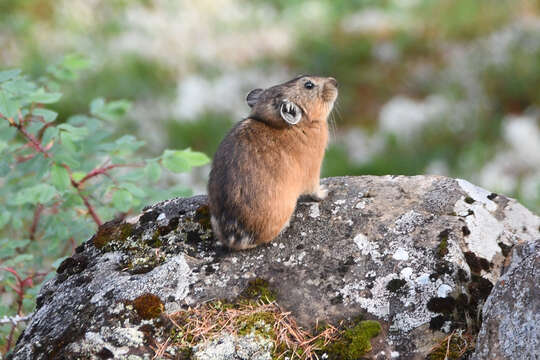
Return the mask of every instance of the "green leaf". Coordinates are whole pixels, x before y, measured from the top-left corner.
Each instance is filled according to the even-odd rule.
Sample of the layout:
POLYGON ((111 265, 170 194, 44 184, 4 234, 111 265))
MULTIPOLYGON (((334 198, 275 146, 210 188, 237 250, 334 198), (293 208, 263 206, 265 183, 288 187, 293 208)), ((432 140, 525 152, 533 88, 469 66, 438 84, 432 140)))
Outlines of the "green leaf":
MULTIPOLYGON (((20 103, 16 100, 12 99, 8 97, 6 92, 2 91, 0 91, 0 113, 4 116, 8 118, 15 118, 17 115, 18 111, 20 107, 20 103)), ((6 120, 1 120, 4 121, 6 120)))
POLYGON ((62 195, 63 203, 62 203, 65 208, 73 208, 76 206, 82 205, 84 204, 82 200, 78 194, 71 192, 67 192, 63 194, 62 195))
POLYGON ((158 163, 154 161, 150 161, 145 167, 144 170, 146 176, 150 181, 155 182, 159 180, 161 175, 161 168, 158 163))
POLYGON ((206 165, 210 160, 206 154, 199 152, 195 152, 188 148, 188 149, 181 151, 180 152, 183 157, 189 162, 191 166, 199 166, 206 165))
POLYGON ((131 107, 131 103, 126 100, 119 100, 108 102, 107 104, 103 98, 97 98, 92 101, 90 105, 90 110, 91 114, 98 117, 109 121, 113 121, 117 120, 123 116, 127 113, 131 107))
POLYGON ((144 190, 139 186, 136 185, 132 183, 122 183, 120 186, 125 189, 127 190, 133 195, 137 197, 142 198, 146 196, 146 194, 144 190))
POLYGON ((0 212, 0 229, 2 229, 9 221, 11 217, 11 215, 7 210, 3 209, 1 209, 0 212))
POLYGON ((54 164, 51 168, 51 182, 59 191, 63 191, 70 187, 71 182, 68 171, 64 167, 57 164, 54 164))
POLYGON ((78 78, 78 71, 82 69, 86 68, 90 65, 90 61, 86 58, 80 55, 76 54, 71 54, 64 57, 63 61, 59 64, 47 66, 47 71, 59 80, 65 81, 69 81, 74 80, 78 78))
POLYGON ((83 179, 86 175, 86 173, 84 172, 77 171, 72 173, 72 177, 74 180, 75 181, 79 181, 83 179))
POLYGON ((23 220, 20 216, 16 216, 12 218, 11 225, 13 229, 18 230, 22 229, 23 225, 23 220))
POLYGON ((5 142, 1 140, 0 141, 0 153, 1 155, 2 151, 8 147, 8 144, 5 142))
POLYGON ((13 127, 10 127, 8 122, 2 119, 0 119, 0 140, 7 142, 11 141, 16 135, 17 133, 17 129, 13 127))
POLYGON ((36 202, 40 203, 45 204, 52 200, 57 194, 56 190, 51 186, 47 184, 40 184, 36 185, 37 190, 33 190, 37 193, 36 200, 36 202))
POLYGON ((200 166, 204 165, 208 163, 210 159, 204 154, 199 152, 194 152, 189 149, 184 150, 165 150, 162 157, 162 162, 165 167, 170 170, 174 172, 182 172, 189 171, 192 167, 196 166, 200 166))
POLYGON ((55 197, 57 193, 54 187, 48 184, 41 183, 27 188, 23 189, 16 194, 13 203, 16 205, 21 205, 27 203, 35 204, 40 203, 44 204, 47 203, 55 197))
POLYGON ((89 133, 95 134, 98 130, 101 135, 104 131, 103 126, 103 122, 95 118, 84 115, 75 115, 68 118, 68 124, 72 125, 76 127, 83 127, 87 129, 89 133))
POLYGON ((27 80, 23 78, 17 78, 3 84, 2 87, 7 91, 13 94, 21 96, 29 96, 36 91, 37 87, 34 83, 27 80))
POLYGON ((114 192, 112 199, 113 205, 117 210, 124 212, 128 211, 131 207, 133 201, 133 197, 131 193, 129 191, 122 189, 120 189, 114 192))
MULTIPOLYGON (((16 166, 17 171, 27 176, 29 181, 32 181, 32 184, 36 184, 40 182, 42 177, 48 175, 50 167, 52 164, 51 160, 40 155, 39 156, 35 156, 31 159, 22 163, 18 163, 16 166)), ((19 178, 19 180, 23 180, 25 178, 19 178)), ((29 184, 27 181, 23 184, 29 184)))
POLYGON ((115 156, 116 155, 122 156, 135 151, 144 145, 144 141, 138 141, 134 136, 130 135, 124 135, 115 141, 113 147, 111 147, 110 151, 115 152, 115 156))
POLYGON ((42 142, 43 145, 49 144, 52 140, 57 138, 58 136, 59 131, 57 127, 53 126, 51 126, 46 129, 43 135, 42 142))
POLYGON ((63 66, 72 70, 79 70, 87 68, 91 65, 89 59, 79 54, 69 54, 65 56, 62 64, 63 66))
POLYGON ((72 169, 77 168, 80 166, 80 162, 74 158, 72 154, 68 151, 67 152, 65 146, 61 146, 61 150, 55 152, 55 160, 59 163, 67 165, 72 169))
POLYGON ((61 124, 57 127, 61 130, 63 130, 69 132, 72 141, 78 141, 82 139, 88 135, 88 130, 84 127, 76 127, 69 124, 63 123, 65 124, 61 124))
POLYGON ((95 115, 102 111, 105 105, 105 100, 102 98, 97 98, 93 100, 92 100, 90 104, 90 113, 93 115, 95 115))
POLYGON ((74 142, 73 136, 70 132, 66 132, 64 131, 60 133, 61 144, 63 148, 65 148, 69 152, 73 153, 77 152, 77 148, 74 142))
POLYGON ((13 267, 16 265, 34 260, 34 256, 31 254, 19 254, 13 258, 6 261, 4 263, 5 266, 13 267))
POLYGON ((38 90, 31 95, 30 96, 31 101, 33 102, 45 104, 55 103, 56 102, 60 99, 62 95, 61 93, 53 92, 46 92, 44 88, 39 88, 38 90))
POLYGON ((0 239, 0 259, 4 259, 9 258, 15 255, 17 249, 23 249, 30 244, 30 239, 21 239, 11 238, 9 239, 0 239))
POLYGON ((4 82, 5 81, 10 80, 18 76, 21 72, 21 70, 19 69, 12 69, 10 70, 1 71, 0 74, 0 82, 4 82))
POLYGON ((180 151, 170 150, 165 150, 163 154, 162 161, 163 166, 172 171, 177 173, 190 171, 191 167, 190 163, 182 155, 180 151))
POLYGON ((3 177, 7 175, 10 171, 10 165, 8 161, 8 160, 0 158, 0 177, 3 177))
POLYGON ((45 122, 49 122, 53 121, 57 118, 58 114, 54 111, 42 108, 37 108, 32 111, 32 114, 36 116, 41 116, 45 122))

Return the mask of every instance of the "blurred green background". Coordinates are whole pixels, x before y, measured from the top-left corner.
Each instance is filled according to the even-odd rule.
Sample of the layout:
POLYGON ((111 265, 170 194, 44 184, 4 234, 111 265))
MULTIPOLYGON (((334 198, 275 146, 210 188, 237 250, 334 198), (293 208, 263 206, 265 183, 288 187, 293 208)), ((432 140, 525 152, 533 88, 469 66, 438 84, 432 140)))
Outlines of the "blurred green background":
MULTIPOLYGON (((88 58, 92 66, 78 80, 69 85, 61 102, 53 106, 62 119, 84 111, 93 97, 104 96, 109 99, 128 98, 134 105, 120 128, 123 134, 133 133, 147 142, 149 152, 158 153, 165 148, 191 148, 212 155, 221 139, 232 124, 249 113, 244 98, 249 90, 282 82, 300 73, 334 76, 340 81, 340 96, 333 118, 335 126, 324 166, 324 176, 371 174, 442 174, 467 179, 490 190, 517 198, 538 214, 540 206, 540 3, 536 1, 444 0, 437 1, 417 0, 371 1, 361 0, 275 1, 214 0, 192 1, 140 0, 0 0, 0 69, 17 67, 37 78, 66 54, 76 53, 88 58)), ((204 192, 209 166, 178 178, 199 193, 204 192)))

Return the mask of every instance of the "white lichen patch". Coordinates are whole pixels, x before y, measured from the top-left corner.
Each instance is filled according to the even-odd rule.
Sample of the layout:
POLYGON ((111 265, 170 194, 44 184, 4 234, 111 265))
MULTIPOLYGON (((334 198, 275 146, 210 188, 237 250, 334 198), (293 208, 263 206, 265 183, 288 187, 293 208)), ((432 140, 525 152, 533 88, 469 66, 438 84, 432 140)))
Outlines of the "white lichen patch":
MULTIPOLYGON (((429 280, 429 277, 426 278, 424 274, 417 277, 413 273, 409 279, 403 287, 402 294, 398 293, 399 299, 403 304, 404 308, 399 311, 391 320, 391 330, 408 331, 412 330, 429 322, 434 314, 427 310, 427 304, 430 299, 439 296, 439 289, 442 288, 449 293, 455 288, 455 284, 450 276, 445 275, 434 281, 429 280), (443 285, 449 286, 449 290, 443 285)), ((373 294, 375 298, 384 294, 373 294)))
POLYGON ((405 235, 410 233, 414 231, 417 227, 425 222, 424 216, 421 214, 413 210, 411 210, 406 213, 402 215, 395 221, 394 226, 393 232, 396 234, 405 235))
POLYGON ((470 232, 470 234, 464 238, 470 250, 478 256, 491 261, 494 255, 501 252, 501 250, 498 244, 500 236, 504 230, 503 224, 487 208, 482 202, 475 202, 471 204, 467 203, 464 199, 459 199, 455 205, 455 211, 457 214, 465 217, 465 221, 470 232))
POLYGON ((422 285, 426 285, 430 283, 430 279, 429 274, 425 273, 423 273, 415 279, 415 282, 418 284, 422 285))
POLYGON ((448 261, 455 264, 466 272, 469 277, 470 275, 470 269, 467 263, 462 250, 458 242, 451 236, 449 236, 447 245, 448 253, 444 256, 444 260, 448 261))
POLYGON ((371 241, 365 235, 360 233, 360 234, 356 235, 353 240, 358 247, 362 254, 363 255, 369 255, 375 260, 381 257, 381 253, 378 251, 379 247, 378 243, 371 241))
POLYGON ((442 284, 437 290, 437 296, 442 298, 446 297, 453 291, 452 287, 446 284, 442 284))
MULTIPOLYGON (((429 278, 433 271, 431 265, 426 260, 426 252, 414 246, 416 240, 414 236, 394 236, 391 241, 382 247, 377 243, 369 240, 367 236, 360 233, 353 238, 354 242, 358 247, 362 255, 371 255, 376 254, 376 258, 388 256, 400 262, 395 265, 402 267, 401 270, 389 267, 398 273, 391 272, 385 274, 381 271, 372 272, 373 277, 366 276, 361 280, 347 284, 337 293, 343 297, 345 304, 358 304, 372 315, 390 322, 391 329, 401 332, 408 332, 429 322, 435 314, 427 310, 427 304, 433 297, 445 297, 454 291, 456 286, 452 275, 442 274, 436 279, 429 278), (397 283, 398 288, 394 290, 395 284, 389 284, 393 280, 404 280, 401 286, 397 283), (396 305, 400 308, 392 308, 396 305)), ((453 246, 457 239, 450 237, 447 242, 453 246)), ((410 213, 408 219, 417 219, 416 215, 410 213)), ((446 261, 453 262, 448 253, 446 261)), ((382 264, 381 259, 376 259, 382 264)))
POLYGON ((165 213, 161 213, 161 215, 160 213, 156 220, 160 226, 166 219, 166 215, 165 213))
POLYGON ((388 291, 386 290, 386 286, 389 281, 396 278, 396 274, 389 274, 387 276, 375 279, 372 290, 367 290, 367 282, 363 280, 353 283, 349 283, 339 290, 337 295, 341 295, 345 304, 355 303, 359 305, 371 314, 385 320, 388 320, 389 312, 388 291), (369 296, 370 292, 372 296, 369 296))
POLYGON ((366 202, 364 201, 359 201, 355 206, 356 209, 364 209, 366 205, 366 202))
POLYGON ((466 193, 470 199, 463 198, 457 201, 454 207, 456 214, 465 218, 465 221, 470 232, 465 238, 468 248, 479 257, 492 261, 495 255, 502 253, 498 243, 509 245, 517 244, 522 241, 530 241, 539 237, 540 217, 534 215, 524 207, 512 200, 504 208, 504 219, 500 218, 500 213, 496 214, 498 207, 497 203, 489 198, 495 196, 490 192, 462 179, 457 179, 457 183, 466 193))
POLYGON ((403 279, 407 280, 410 279, 410 278, 413 273, 413 269, 411 267, 407 267, 403 269, 402 269, 400 273, 400 277, 403 279))
POLYGON ((535 216, 525 207, 518 203, 511 203, 505 209, 505 215, 506 219, 504 232, 506 237, 501 240, 508 240, 507 245, 510 243, 516 243, 519 241, 533 241, 540 238, 540 216, 535 216))
POLYGON ((405 261, 409 259, 409 255, 407 251, 403 248, 399 247, 392 256, 393 259, 400 261, 405 261))
POLYGON ((111 336, 109 337, 109 341, 112 341, 113 343, 120 344, 124 346, 128 346, 133 347, 142 346, 144 338, 144 334, 140 331, 134 328, 130 327, 126 328, 122 327, 119 327, 112 330, 111 336))
POLYGON ((317 203, 313 203, 315 204, 311 204, 310 209, 309 216, 312 218, 318 218, 320 215, 320 211, 319 204, 317 203))
POLYGON ((455 179, 459 185, 472 199, 485 205, 486 209, 490 211, 495 211, 497 208, 497 204, 493 201, 487 197, 492 193, 463 179, 455 179))
POLYGON ((451 321, 445 321, 445 322, 441 328, 441 332, 442 331, 446 333, 449 333, 451 329, 451 323, 452 325, 451 321))
POLYGON ((129 351, 129 346, 133 345, 137 346, 142 345, 143 335, 141 332, 135 329, 129 329, 135 331, 135 333, 131 333, 126 339, 125 333, 120 335, 119 337, 115 337, 113 333, 123 328, 112 329, 108 327, 104 327, 99 332, 87 331, 84 338, 78 342, 74 342, 68 345, 69 351, 73 353, 91 353, 96 349, 100 349, 106 347, 113 355, 115 359, 129 359, 126 355, 129 351), (137 333, 140 333, 140 337, 137 333))
POLYGON ((165 303, 165 309, 168 311, 174 311, 179 307, 178 303, 187 296, 189 289, 189 285, 197 280, 186 262, 183 254, 178 255, 171 258, 165 263, 144 274, 133 275, 120 273, 118 276, 112 277, 107 276, 108 272, 117 267, 121 258, 121 254, 116 252, 113 252, 102 255, 109 261, 104 261, 105 266, 100 268, 93 281, 89 286, 93 289, 94 295, 89 302, 98 306, 105 306, 109 300, 105 299, 105 294, 111 293, 116 300, 132 300, 145 293, 152 293, 164 300, 174 296, 175 301, 165 303), (178 274, 184 274, 180 277, 178 274))
POLYGON ((271 352, 274 346, 273 342, 269 339, 253 335, 241 336, 236 336, 229 334, 222 334, 219 338, 208 341, 202 344, 196 345, 193 349, 193 359, 198 360, 220 360, 237 359, 246 360, 250 359, 255 360, 272 360, 271 352))

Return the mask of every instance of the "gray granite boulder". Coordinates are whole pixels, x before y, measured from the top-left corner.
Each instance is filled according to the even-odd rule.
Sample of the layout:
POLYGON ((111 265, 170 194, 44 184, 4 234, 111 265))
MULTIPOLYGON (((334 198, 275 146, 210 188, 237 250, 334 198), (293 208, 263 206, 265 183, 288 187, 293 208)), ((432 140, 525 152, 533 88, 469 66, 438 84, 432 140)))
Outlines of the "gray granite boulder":
MULTIPOLYGON (((480 310, 500 276, 507 255, 513 246, 539 239, 540 218, 513 200, 479 188, 466 181, 434 176, 364 176, 323 179, 330 191, 329 197, 320 203, 299 202, 289 228, 271 244, 243 252, 231 252, 215 242, 209 223, 205 196, 170 200, 148 207, 138 216, 105 224, 94 237, 79 247, 75 255, 62 263, 55 278, 44 285, 38 297, 35 314, 19 339, 10 359, 108 359, 151 359, 157 351, 172 358, 181 358, 173 342, 174 327, 166 314, 218 299, 234 302, 253 279, 264 279, 276 295, 276 302, 306 329, 312 329, 316 322, 337 323, 361 317, 380 321, 383 330, 372 341, 372 350, 365 357, 377 359, 424 359, 449 332, 459 331, 475 334, 480 327, 480 310), (154 306, 137 306, 146 301, 154 306)), ((194 345, 191 356, 200 360, 210 353, 217 359, 241 359, 241 355, 226 355, 224 343, 239 344, 247 340, 222 334, 221 338, 194 345)), ((269 358, 272 348, 265 339, 256 339, 261 348, 256 352, 260 359, 269 358)), ((245 345, 248 352, 253 345, 245 345)))
POLYGON ((479 360, 509 359, 516 360, 534 360, 540 358, 540 238, 534 242, 529 242, 515 246, 512 252, 510 265, 498 281, 483 308, 483 318, 482 327, 479 333, 475 352, 472 359, 479 360))

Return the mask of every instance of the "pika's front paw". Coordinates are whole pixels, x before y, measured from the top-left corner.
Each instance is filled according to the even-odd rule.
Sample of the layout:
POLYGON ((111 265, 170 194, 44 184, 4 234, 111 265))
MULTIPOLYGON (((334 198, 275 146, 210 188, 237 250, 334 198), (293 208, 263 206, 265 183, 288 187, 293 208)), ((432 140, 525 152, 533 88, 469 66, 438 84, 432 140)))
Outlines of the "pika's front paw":
POLYGON ((328 188, 324 185, 320 185, 318 189, 315 193, 311 194, 311 197, 316 201, 321 201, 325 199, 328 195, 328 188))

